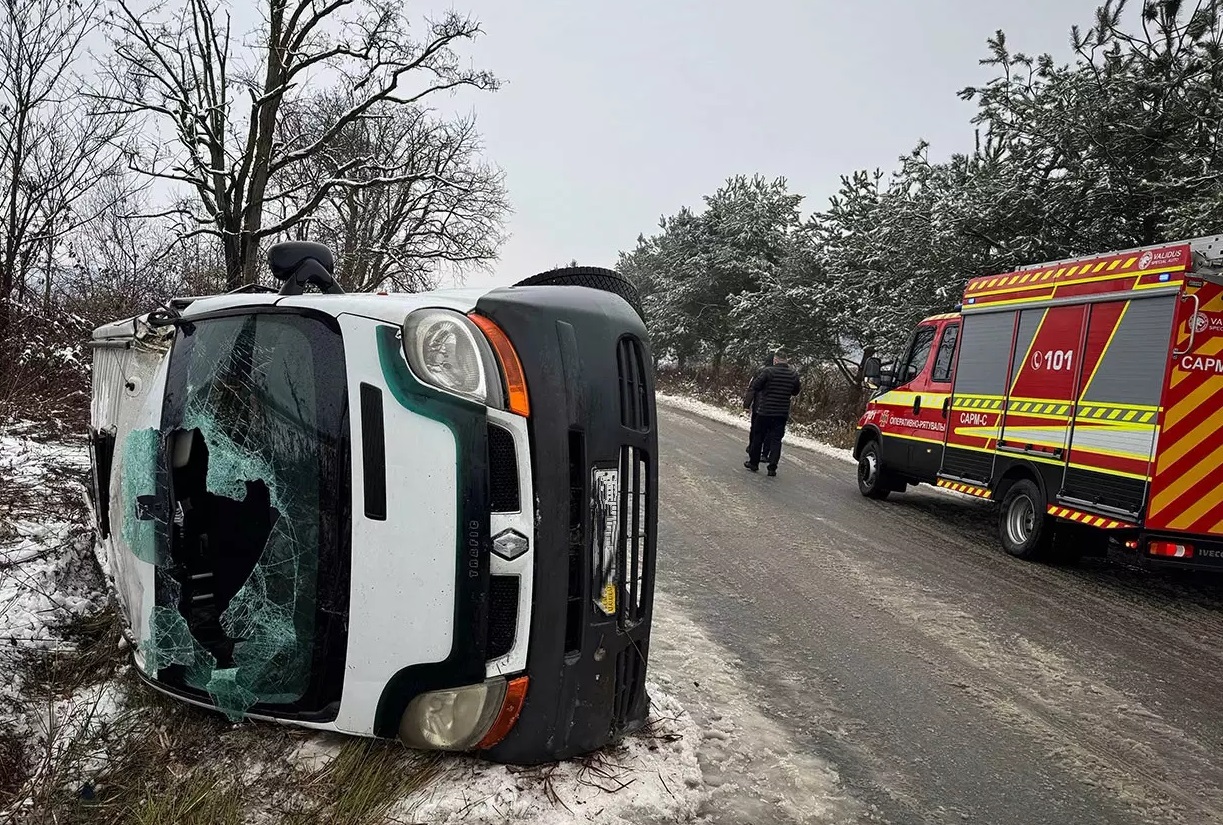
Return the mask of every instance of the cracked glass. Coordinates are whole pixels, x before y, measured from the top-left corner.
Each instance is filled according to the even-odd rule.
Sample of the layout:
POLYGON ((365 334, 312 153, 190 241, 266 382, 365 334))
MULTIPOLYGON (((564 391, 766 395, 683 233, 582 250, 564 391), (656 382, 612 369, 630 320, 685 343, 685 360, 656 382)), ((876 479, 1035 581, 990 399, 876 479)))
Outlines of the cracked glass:
MULTIPOLYGON (((217 707, 236 719, 255 704, 297 703, 308 691, 315 671, 320 559, 335 556, 336 477, 343 464, 347 423, 340 335, 319 320, 293 314, 249 314, 182 324, 172 355, 160 439, 160 457, 143 465, 159 467, 160 501, 168 507, 170 527, 163 531, 167 551, 158 555, 156 602, 145 656, 149 671, 210 695, 217 707)), ((150 447, 143 435, 129 448, 143 458, 159 447, 157 432, 150 447)), ((141 524, 132 528, 134 553, 155 530, 141 524)), ((140 474, 132 482, 143 495, 150 479, 140 474)))

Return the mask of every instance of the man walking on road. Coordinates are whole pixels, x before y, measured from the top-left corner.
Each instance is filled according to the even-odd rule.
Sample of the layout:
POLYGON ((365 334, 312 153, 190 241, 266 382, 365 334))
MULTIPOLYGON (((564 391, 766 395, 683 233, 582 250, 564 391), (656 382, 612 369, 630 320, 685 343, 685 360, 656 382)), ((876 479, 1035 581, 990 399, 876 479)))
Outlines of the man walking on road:
MULTIPOLYGON (((744 398, 744 407, 750 410, 750 425, 749 444, 756 438, 760 423, 758 415, 759 393, 753 389, 755 379, 761 375, 763 371, 774 364, 774 353, 772 348, 766 355, 762 367, 755 373, 744 398)), ((750 456, 750 446, 748 452, 750 456)))
POLYGON ((756 425, 752 430, 748 451, 749 457, 744 466, 752 472, 757 472, 762 458, 767 464, 769 477, 775 476, 781 451, 781 444, 790 413, 791 399, 799 393, 801 384, 798 374, 789 364, 785 354, 779 350, 773 356, 773 365, 762 370, 753 381, 750 390, 755 396, 756 425))

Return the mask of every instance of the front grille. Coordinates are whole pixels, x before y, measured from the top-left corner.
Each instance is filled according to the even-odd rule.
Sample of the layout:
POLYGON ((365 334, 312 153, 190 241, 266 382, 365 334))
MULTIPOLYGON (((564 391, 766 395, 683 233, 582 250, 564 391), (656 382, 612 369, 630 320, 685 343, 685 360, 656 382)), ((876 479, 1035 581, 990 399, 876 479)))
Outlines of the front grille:
POLYGON ((496 659, 509 653, 513 646, 516 633, 519 601, 519 582, 517 576, 506 576, 492 575, 489 584, 489 617, 486 655, 488 659, 496 659))
POLYGON ((645 588, 646 553, 649 545, 647 510, 649 477, 646 455, 641 449, 624 446, 621 451, 620 478, 621 489, 619 512, 621 541, 618 562, 620 601, 622 606, 619 611, 621 626, 630 626, 644 619, 642 608, 645 588))
POLYGON ((489 424, 488 429, 488 443, 491 509, 496 513, 517 512, 521 509, 518 466, 514 438, 511 432, 501 427, 489 424))
POLYGON ((627 428, 644 432, 649 431, 651 425, 648 388, 646 378, 645 360, 641 344, 637 339, 626 336, 620 340, 617 346, 617 362, 619 381, 621 424, 627 428))
POLYGON ((645 653, 637 642, 632 642, 617 655, 616 667, 613 718, 613 724, 619 733, 623 732, 626 720, 641 717, 640 706, 645 700, 645 653))

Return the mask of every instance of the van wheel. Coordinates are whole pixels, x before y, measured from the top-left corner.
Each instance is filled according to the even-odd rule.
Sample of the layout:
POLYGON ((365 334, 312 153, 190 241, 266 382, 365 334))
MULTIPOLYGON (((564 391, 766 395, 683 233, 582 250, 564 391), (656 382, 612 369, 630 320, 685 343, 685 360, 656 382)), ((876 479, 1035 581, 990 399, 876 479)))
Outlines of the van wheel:
POLYGON ((1044 497, 1037 484, 1028 479, 1022 479, 1011 486, 1003 499, 999 517, 999 533, 1003 547, 1008 553, 1020 559, 1035 560, 1046 557, 1051 546, 1053 538, 1052 519, 1047 515, 1044 497))
POLYGON ((883 465, 878 441, 872 439, 863 447, 858 460, 858 484, 861 494, 866 497, 877 500, 886 499, 895 486, 883 465))

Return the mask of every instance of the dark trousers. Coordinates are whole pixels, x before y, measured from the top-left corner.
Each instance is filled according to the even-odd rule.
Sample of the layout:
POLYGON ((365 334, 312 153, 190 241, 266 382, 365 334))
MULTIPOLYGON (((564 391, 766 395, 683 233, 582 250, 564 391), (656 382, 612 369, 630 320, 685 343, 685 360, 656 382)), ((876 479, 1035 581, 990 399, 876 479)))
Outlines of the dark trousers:
POLYGON ((756 415, 753 419, 748 450, 749 460, 756 467, 764 460, 770 469, 776 469, 781 454, 781 445, 787 422, 787 416, 770 416, 756 415))

